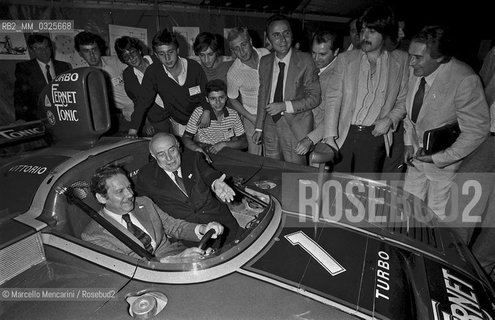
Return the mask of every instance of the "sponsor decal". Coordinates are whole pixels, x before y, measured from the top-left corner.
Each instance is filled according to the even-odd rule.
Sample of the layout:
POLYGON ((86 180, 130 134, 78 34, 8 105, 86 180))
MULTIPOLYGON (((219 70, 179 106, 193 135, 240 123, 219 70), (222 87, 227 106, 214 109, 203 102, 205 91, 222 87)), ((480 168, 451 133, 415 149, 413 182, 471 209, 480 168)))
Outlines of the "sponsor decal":
POLYGON ((68 122, 75 122, 79 121, 77 112, 78 110, 70 108, 71 105, 75 105, 77 102, 76 95, 77 97, 76 91, 58 91, 59 83, 54 83, 51 88, 51 94, 53 103, 56 109, 56 114, 59 121, 68 122))
POLYGON ((43 124, 39 121, 34 121, 36 122, 24 123, 19 125, 0 128, 0 144, 8 143, 36 137, 44 135, 45 131, 43 124))
POLYGON ((54 126, 56 122, 55 116, 49 109, 46 113, 47 117, 47 119, 50 125, 54 126))
POLYGON ((75 82, 78 80, 79 76, 79 74, 77 73, 64 73, 56 77, 55 82, 75 82))
POLYGON ((376 273, 376 282, 375 297, 384 299, 389 300, 388 292, 390 289, 389 280, 390 282, 390 276, 389 272, 390 268, 389 262, 390 256, 384 251, 379 251, 378 254, 376 273))
POLYGON ((464 319, 469 320, 473 320, 494 319, 486 311, 482 309, 479 303, 479 300, 472 285, 468 282, 452 274, 449 270, 442 268, 443 279, 447 293, 448 299, 448 305, 447 310, 441 310, 441 303, 435 300, 431 300, 435 320, 460 320, 464 319))
POLYGON ((46 172, 47 168, 47 167, 29 165, 21 164, 12 167, 7 171, 12 172, 14 172, 32 174, 36 174, 41 175, 46 172))

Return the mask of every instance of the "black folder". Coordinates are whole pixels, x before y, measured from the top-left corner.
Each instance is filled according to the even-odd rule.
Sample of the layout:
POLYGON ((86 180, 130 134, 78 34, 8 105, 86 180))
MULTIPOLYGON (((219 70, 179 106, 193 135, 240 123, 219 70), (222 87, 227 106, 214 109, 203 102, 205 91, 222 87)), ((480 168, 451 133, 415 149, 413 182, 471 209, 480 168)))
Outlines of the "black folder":
POLYGON ((425 131, 423 138, 423 147, 426 155, 430 155, 436 153, 445 149, 451 146, 456 140, 461 132, 459 126, 457 122, 448 124, 441 127, 425 131))

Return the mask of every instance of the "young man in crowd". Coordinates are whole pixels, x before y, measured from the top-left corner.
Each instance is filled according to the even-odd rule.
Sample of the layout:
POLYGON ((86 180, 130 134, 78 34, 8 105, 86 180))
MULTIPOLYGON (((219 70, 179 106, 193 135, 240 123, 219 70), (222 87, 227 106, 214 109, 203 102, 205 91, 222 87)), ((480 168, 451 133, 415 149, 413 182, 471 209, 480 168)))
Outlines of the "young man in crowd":
POLYGON ((268 50, 264 48, 254 48, 247 28, 243 27, 238 27, 231 30, 228 36, 229 45, 236 58, 227 74, 228 97, 232 108, 236 110, 241 116, 248 143, 248 152, 252 154, 261 155, 262 148, 260 144, 256 144, 253 139, 255 131, 255 126, 258 100, 259 80, 259 61, 262 56, 269 54, 268 50))
POLYGON ((141 87, 141 93, 138 98, 134 114, 132 116, 131 128, 128 133, 129 136, 136 136, 143 123, 145 113, 153 104, 157 94, 161 97, 166 110, 170 113, 173 132, 178 136, 182 136, 190 116, 197 106, 201 106, 206 110, 203 114, 200 127, 208 127, 210 120, 210 108, 206 100, 205 89, 207 81, 206 76, 202 68, 195 60, 179 57, 179 44, 175 35, 165 29, 156 34, 152 41, 152 45, 154 52, 160 63, 154 63, 149 66, 144 75, 141 87))
POLYGON ((189 119, 185 132, 182 138, 184 144, 189 150, 205 153, 206 150, 214 155, 226 147, 234 149, 245 149, 247 146, 247 141, 243 126, 238 113, 233 109, 226 107, 227 97, 227 88, 225 83, 219 79, 208 81, 206 88, 207 99, 213 111, 213 116, 209 127, 205 128, 200 128, 197 123, 203 111, 203 107, 197 107, 189 119))
POLYGON ((124 135, 129 128, 131 119, 134 109, 134 105, 132 101, 127 95, 125 91, 123 76, 123 72, 127 66, 123 63, 115 56, 104 56, 106 49, 105 41, 98 35, 87 31, 84 31, 77 34, 74 39, 75 45, 75 49, 84 60, 87 66, 99 68, 103 70, 108 78, 111 96, 109 100, 113 109, 112 120, 112 133, 120 135, 124 135))
POLYGON ((193 45, 194 53, 199 57, 200 63, 207 77, 208 81, 216 79, 220 79, 225 82, 227 81, 227 73, 233 61, 230 57, 222 56, 221 54, 221 50, 218 36, 209 32, 201 32, 196 38, 193 45))

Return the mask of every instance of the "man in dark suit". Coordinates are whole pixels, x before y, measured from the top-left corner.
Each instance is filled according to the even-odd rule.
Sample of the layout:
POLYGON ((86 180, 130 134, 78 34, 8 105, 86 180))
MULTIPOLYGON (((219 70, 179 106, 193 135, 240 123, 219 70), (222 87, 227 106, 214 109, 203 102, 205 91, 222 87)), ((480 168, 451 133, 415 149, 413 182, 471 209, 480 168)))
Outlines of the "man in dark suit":
MULTIPOLYGON (((214 221, 207 224, 196 224, 173 218, 156 206, 148 197, 135 197, 126 173, 121 167, 109 165, 96 170, 91 182, 91 192, 104 207, 98 212, 132 240, 159 258, 161 262, 170 262, 181 258, 196 257, 201 255, 205 252, 198 248, 187 248, 180 242, 171 242, 169 237, 194 241, 198 241, 210 229, 215 230, 214 238, 223 232, 223 227, 214 221)), ((82 239, 114 251, 132 256, 138 255, 103 227, 95 221, 91 221, 82 234, 82 239)))
POLYGON ((50 39, 44 35, 34 34, 28 37, 27 43, 31 53, 35 57, 31 60, 17 63, 15 71, 15 81, 14 96, 15 116, 16 120, 34 121, 44 117, 38 107, 38 101, 39 95, 46 85, 54 79, 59 74, 72 68, 69 63, 52 59, 52 45, 50 39))
POLYGON ((186 150, 181 154, 179 144, 174 135, 165 133, 158 133, 151 139, 149 148, 153 159, 150 163, 141 168, 137 176, 136 191, 141 195, 149 197, 163 210, 167 212, 173 217, 195 223, 205 223, 211 221, 217 221, 225 227, 225 244, 235 239, 239 230, 239 225, 224 202, 229 202, 233 200, 234 192, 224 181, 225 175, 215 170, 206 163, 202 153, 186 150))
POLYGON ((265 156, 294 163, 306 164, 306 156, 297 154, 295 150, 298 142, 306 136, 313 128, 313 115, 311 109, 317 107, 321 101, 321 92, 317 69, 310 54, 301 52, 291 48, 292 42, 292 32, 288 19, 284 16, 276 15, 269 18, 266 25, 267 38, 274 50, 271 54, 261 57, 259 68, 259 76, 260 82, 257 111, 256 131, 252 139, 259 144, 263 139, 265 156))

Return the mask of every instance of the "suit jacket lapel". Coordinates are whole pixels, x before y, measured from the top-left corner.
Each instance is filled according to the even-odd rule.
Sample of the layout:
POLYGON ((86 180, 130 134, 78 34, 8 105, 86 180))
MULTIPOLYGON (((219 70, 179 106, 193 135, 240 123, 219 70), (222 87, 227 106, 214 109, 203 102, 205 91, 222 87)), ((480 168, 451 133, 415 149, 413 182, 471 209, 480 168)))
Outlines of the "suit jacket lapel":
MULTIPOLYGON (((296 92, 296 87, 295 89, 296 83, 293 81, 289 81, 292 80, 297 79, 298 72, 300 68, 300 60, 298 55, 295 49, 291 49, 292 53, 287 70, 287 74, 285 86, 284 96, 284 100, 290 100, 294 99, 294 96, 296 92)), ((273 67, 273 62, 272 65, 273 67)))
POLYGON ((47 84, 47 82, 44 75, 44 70, 42 70, 39 64, 36 59, 33 59, 32 62, 33 74, 33 78, 38 80, 37 81, 41 84, 43 84, 43 86, 47 84))
POLYGON ((157 236, 155 232, 155 229, 150 219, 149 213, 147 211, 144 205, 142 204, 138 204, 136 201, 134 211, 135 216, 138 220, 152 237, 155 242, 159 242, 157 240, 157 236))
POLYGON ((266 98, 265 105, 267 105, 270 101, 272 87, 273 75, 273 66, 275 58, 275 53, 271 53, 266 60, 267 65, 266 66, 267 73, 266 74, 270 76, 266 79, 269 79, 267 86, 266 94, 266 98))
POLYGON ((190 198, 192 194, 192 189, 194 184, 194 180, 198 177, 195 177, 196 173, 193 170, 193 164, 194 166, 192 159, 182 157, 181 169, 182 177, 186 190, 186 191, 190 198))
MULTIPOLYGON (((174 194, 173 197, 177 197, 188 198, 179 188, 176 184, 174 180, 160 167, 158 165, 154 159, 155 171, 154 169, 156 179, 154 179, 156 186, 157 190, 161 190, 163 192, 169 192, 174 194)), ((182 171, 183 175, 183 181, 184 179, 184 174, 182 171)), ((187 186, 186 189, 187 191, 187 186)))

